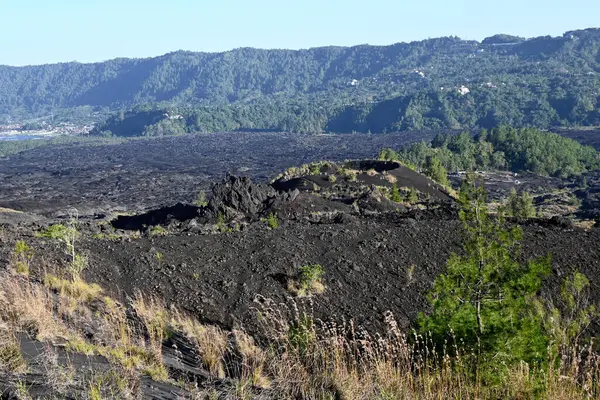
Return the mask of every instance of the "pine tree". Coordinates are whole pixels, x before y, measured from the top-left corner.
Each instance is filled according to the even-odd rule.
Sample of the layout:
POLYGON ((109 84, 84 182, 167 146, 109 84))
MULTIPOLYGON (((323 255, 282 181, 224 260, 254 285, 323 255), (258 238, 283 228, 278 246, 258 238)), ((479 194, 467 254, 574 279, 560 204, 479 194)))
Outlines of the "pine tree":
POLYGON ((399 190, 398 186, 394 183, 391 190, 391 200, 398 203, 402 201, 402 197, 399 190))
POLYGON ((444 186, 449 186, 449 184, 447 176, 447 172, 446 168, 442 164, 438 157, 429 157, 427 160, 426 174, 432 179, 436 182, 444 186))
POLYGON ((412 204, 417 202, 418 200, 418 195, 416 189, 413 187, 411 187, 408 197, 408 202, 412 204))
POLYGON ((533 204, 533 197, 527 192, 523 192, 518 196, 516 189, 512 187, 507 203, 507 210, 509 215, 516 218, 522 219, 526 219, 535 217, 536 213, 535 208, 533 204))
POLYGON ((541 360, 545 355, 547 340, 540 323, 540 318, 529 310, 545 275, 550 271, 549 260, 521 263, 517 260, 522 232, 518 227, 506 228, 503 220, 491 220, 487 213, 486 196, 482 181, 469 177, 463 184, 460 193, 460 218, 463 223, 465 238, 463 255, 454 254, 448 261, 445 273, 436 278, 433 289, 428 296, 432 309, 429 315, 422 314, 419 319, 420 331, 430 333, 438 348, 453 339, 467 347, 476 349, 478 353, 492 357, 500 357, 507 363, 517 360, 532 361, 541 360))

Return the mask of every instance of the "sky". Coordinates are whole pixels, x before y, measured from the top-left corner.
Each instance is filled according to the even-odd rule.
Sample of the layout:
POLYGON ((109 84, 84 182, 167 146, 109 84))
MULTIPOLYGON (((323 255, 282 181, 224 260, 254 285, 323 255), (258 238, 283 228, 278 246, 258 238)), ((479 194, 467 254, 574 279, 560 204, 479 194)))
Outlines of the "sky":
POLYGON ((458 36, 462 38, 479 40, 497 33, 505 33, 528 37, 547 35, 558 36, 566 31, 600 26, 600 0, 594 0, 419 0, 212 0, 6 0, 0 0, 0 64, 17 66, 71 61, 94 62, 120 57, 151 57, 179 50, 216 52, 245 47, 298 49, 329 45, 388 44, 445 36, 458 36))

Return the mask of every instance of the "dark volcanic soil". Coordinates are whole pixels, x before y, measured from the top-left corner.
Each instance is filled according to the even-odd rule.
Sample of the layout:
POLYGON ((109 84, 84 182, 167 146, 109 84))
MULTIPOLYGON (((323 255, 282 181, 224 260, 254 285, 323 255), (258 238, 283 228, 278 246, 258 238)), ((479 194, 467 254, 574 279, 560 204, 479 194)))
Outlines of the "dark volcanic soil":
MULTIPOLYGON (((368 328, 378 330, 383 327, 383 312, 390 309, 396 315, 402 328, 406 329, 419 311, 426 309, 424 294, 437 274, 441 272, 450 253, 460 250, 461 238, 458 221, 424 215, 415 218, 398 216, 350 217, 340 223, 311 223, 307 221, 285 221, 277 229, 269 230, 265 223, 257 222, 244 231, 209 235, 175 234, 169 236, 116 241, 87 239, 80 243, 81 250, 88 255, 91 265, 85 273, 86 279, 98 283, 123 299, 139 291, 154 295, 193 313, 204 321, 230 326, 239 323, 253 331, 255 319, 250 310, 256 306, 257 294, 284 303, 292 296, 286 282, 295 278, 298 266, 316 263, 322 264, 326 271, 324 281, 327 288, 324 294, 313 297, 315 315, 321 318, 352 319, 368 328)), ((551 254, 553 271, 549 281, 555 292, 557 281, 576 268, 591 278, 595 300, 600 301, 600 286, 597 277, 600 270, 600 230, 565 229, 546 223, 532 223, 525 226, 524 256, 539 257, 551 254)), ((66 256, 52 244, 33 237, 24 237, 36 250, 37 266, 63 264, 66 256)), ((9 259, 9 246, 2 248, 0 260, 9 259)))
POLYGON ((260 180, 268 180, 288 167, 318 160, 342 160, 374 157, 381 148, 401 145, 422 138, 423 134, 415 133, 380 135, 298 135, 278 133, 224 133, 212 135, 197 135, 134 140, 126 143, 109 145, 54 145, 25 152, 0 160, 0 207, 49 215, 63 212, 70 207, 76 207, 82 216, 114 210, 139 210, 180 201, 192 202, 200 189, 207 188, 211 181, 219 180, 227 172, 247 175, 260 180))
MULTIPOLYGON (((288 284, 297 278, 299 266, 321 263, 325 270, 325 293, 311 298, 315 316, 324 319, 350 319, 372 331, 383 329, 383 312, 392 311, 403 329, 408 329, 418 313, 427 309, 425 294, 436 276, 442 271, 451 253, 461 251, 461 225, 457 218, 456 205, 428 179, 394 163, 375 163, 373 170, 381 169, 380 175, 358 173, 358 178, 317 179, 339 170, 337 165, 322 166, 323 175, 311 175, 312 183, 323 185, 315 190, 297 189, 280 194, 269 185, 252 183, 249 179, 229 176, 213 187, 211 199, 206 207, 180 206, 162 209, 140 217, 121 217, 112 224, 124 229, 141 231, 142 237, 107 240, 93 235, 100 230, 107 232, 107 222, 88 221, 81 227, 84 237, 77 247, 88 256, 90 266, 85 272, 86 279, 99 284, 123 300, 139 291, 162 299, 192 313, 202 320, 228 327, 240 325, 256 333, 256 317, 253 312, 261 296, 283 304, 293 297, 288 284), (365 182, 389 183, 390 176, 428 191, 417 204, 393 203, 380 193, 386 187, 365 182), (261 217, 276 212, 281 225, 271 230, 261 217), (239 227, 240 231, 215 230, 219 214, 231 221, 221 228, 239 227), (164 225, 167 236, 153 236, 149 225, 164 225), (355 193, 352 201, 334 193, 355 193)), ((588 231, 545 220, 532 220, 525 224, 524 256, 531 258, 551 255, 553 259, 553 274, 548 281, 548 293, 555 293, 559 279, 576 268, 591 278, 594 295, 600 297, 598 273, 600 269, 599 229, 588 231)), ((12 243, 18 236, 31 244, 37 254, 34 271, 65 264, 65 254, 53 243, 35 237, 34 231, 41 227, 34 222, 30 224, 8 225, 3 235, 7 245, 0 247, 0 264, 9 264, 12 243)), ((291 178, 286 182, 294 182, 299 178, 291 178)), ((277 182, 285 186, 286 180, 277 182)))
MULTIPOLYGON (((90 264, 83 274, 86 281, 100 284, 107 292, 125 303, 139 292, 162 300, 207 322, 228 328, 241 326, 260 338, 260 324, 256 311, 266 306, 263 299, 273 300, 283 311, 295 302, 321 320, 352 321, 372 332, 385 330, 384 313, 389 310, 395 315, 401 329, 407 333, 419 312, 427 311, 426 293, 452 253, 461 251, 461 224, 457 219, 457 205, 446 190, 423 176, 396 163, 371 161, 320 164, 319 169, 283 177, 271 185, 265 182, 287 167, 317 160, 358 159, 375 155, 380 148, 410 141, 410 136, 386 135, 302 136, 273 134, 232 134, 139 140, 117 145, 54 146, 22 153, 0 161, 0 268, 10 268, 16 241, 23 240, 34 249, 30 277, 37 281, 47 272, 63 273, 69 259, 60 243, 35 235, 72 207, 79 209, 81 238, 76 244, 77 250, 86 256, 90 264), (301 266, 320 263, 324 269, 325 293, 298 299, 289 289, 301 266), (213 187, 207 206, 173 203, 193 201, 198 191, 221 179, 229 171, 255 177, 259 184, 229 175, 213 187), (138 215, 89 219, 95 214, 109 215, 118 210, 141 211, 138 215), (395 203, 387 197, 394 182, 404 199, 395 203), (275 214, 280 226, 269 229, 265 216, 275 214), (417 200, 405 197, 412 187, 418 190, 417 200), (25 211, 16 214, 1 207, 25 211), (151 233, 160 225, 159 235, 151 233)), ((591 280, 591 301, 600 304, 600 229, 582 230, 563 218, 551 220, 535 219, 524 221, 523 259, 552 256, 552 273, 545 281, 542 296, 557 298, 562 279, 576 269, 591 280)), ((496 202, 510 187, 525 188, 543 197, 572 195, 583 202, 581 210, 593 217, 599 209, 600 174, 588 174, 588 187, 576 190, 576 184, 532 176, 488 175, 489 196, 496 202)), ((145 398, 167 399, 185 395, 183 390, 169 384, 156 384, 145 378, 141 386, 145 398)), ((28 382, 34 393, 43 393, 47 384, 35 368, 28 382)), ((178 358, 167 352, 167 364, 172 370, 183 371, 178 358)), ((22 341, 21 346, 33 347, 37 343, 22 341)), ((230 385, 210 379, 209 385, 230 385)), ((40 352, 34 348, 28 357, 32 359, 40 352)), ((82 368, 91 361, 80 356, 82 368)), ((93 358, 101 368, 105 360, 93 358)), ((593 332, 600 332, 595 322, 593 332)))

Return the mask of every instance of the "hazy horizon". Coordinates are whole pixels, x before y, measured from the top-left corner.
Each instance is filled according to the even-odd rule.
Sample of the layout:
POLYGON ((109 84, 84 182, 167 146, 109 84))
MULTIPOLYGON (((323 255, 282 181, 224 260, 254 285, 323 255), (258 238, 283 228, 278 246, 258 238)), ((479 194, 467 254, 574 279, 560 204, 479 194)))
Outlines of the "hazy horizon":
POLYGON ((566 31, 597 26, 596 16, 600 10, 600 4, 592 0, 582 0, 556 5, 540 0, 525 2, 513 0, 486 6, 475 0, 463 0, 450 4, 441 0, 433 0, 426 6, 416 3, 400 4, 391 0, 373 0, 366 5, 356 0, 322 2, 316 0, 287 4, 271 0, 258 0, 251 3, 237 0, 225 0, 217 3, 186 0, 174 0, 168 3, 160 0, 132 0, 125 2, 114 0, 79 2, 60 0, 49 2, 38 0, 5 0, 3 6, 4 21, 0 28, 0 65, 20 66, 70 62, 93 63, 118 58, 149 58, 181 50, 196 52, 222 52, 244 47, 293 50, 327 46, 382 45, 446 36, 456 36, 468 40, 479 40, 500 33, 529 37, 562 35, 566 31))
MULTIPOLYGON (((399 43, 406 43, 417 42, 436 38, 458 36, 451 34, 447 35, 418 39, 407 41, 399 41, 381 44, 359 43, 346 45, 326 44, 318 46, 291 48, 273 48, 246 46, 239 47, 216 51, 191 50, 187 49, 179 49, 168 51, 164 53, 135 57, 125 56, 117 56, 109 58, 89 61, 71 60, 59 61, 34 64, 24 64, 18 65, 4 64, 0 64, 0 66, 17 67, 40 66, 44 65, 76 63, 83 64, 94 64, 101 63, 117 59, 147 59, 160 57, 179 52, 204 53, 224 53, 245 48, 250 48, 260 50, 274 50, 291 51, 308 50, 313 48, 330 47, 353 47, 365 45, 382 47, 389 46, 399 43)), ((558 37, 567 32, 576 30, 595 29, 600 29, 599 27, 581 27, 567 30, 559 34, 549 36, 558 37)), ((480 42, 488 36, 481 38, 459 38, 462 40, 474 40, 480 42)), ((508 32, 499 32, 495 34, 504 34, 524 37, 524 36, 508 32)), ((529 39, 542 36, 547 36, 542 34, 537 36, 525 37, 525 39, 529 39)))

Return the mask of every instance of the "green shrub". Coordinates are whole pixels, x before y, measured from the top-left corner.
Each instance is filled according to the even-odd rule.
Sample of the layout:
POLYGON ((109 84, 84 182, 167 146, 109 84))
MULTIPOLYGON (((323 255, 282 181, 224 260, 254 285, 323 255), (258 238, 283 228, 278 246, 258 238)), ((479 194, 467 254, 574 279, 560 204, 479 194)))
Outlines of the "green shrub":
POLYGON ((402 197, 399 189, 397 185, 397 184, 394 183, 392 186, 390 198, 393 202, 397 202, 398 203, 402 201, 402 197))
POLYGON ((56 240, 65 244, 65 253, 72 259, 68 269, 74 280, 80 279, 80 274, 87 266, 87 257, 77 253, 75 246, 77 239, 81 236, 80 232, 76 228, 77 218, 73 216, 68 227, 61 224, 56 224, 52 225, 47 229, 36 235, 36 236, 56 240))
POLYGON ((583 274, 579 272, 575 272, 564 280, 561 286, 559 304, 557 305, 548 300, 546 302, 538 301, 536 305, 539 313, 543 318, 545 328, 550 337, 552 349, 555 355, 559 354, 560 347, 572 347, 577 346, 581 334, 590 326, 592 322, 600 317, 600 311, 595 304, 590 301, 590 283, 587 277, 583 274))
POLYGON ((271 229, 275 229, 279 227, 279 223, 277 217, 274 213, 270 213, 267 218, 267 224, 271 229))
POLYGON ((199 192, 194 202, 195 205, 199 207, 206 207, 208 204, 207 197, 206 199, 206 194, 204 191, 200 191, 202 192, 199 192))
POLYGON ((29 246, 22 240, 18 240, 15 245, 13 253, 13 262, 15 269, 15 271, 19 274, 27 276, 29 275, 29 268, 31 261, 33 257, 33 249, 29 246))
POLYGON ((302 314, 290 325, 288 333, 288 341, 291 346, 302 355, 306 354, 316 338, 316 332, 313 320, 307 314, 302 314))
POLYGON ((165 236, 169 233, 167 229, 160 225, 156 225, 151 228, 149 232, 149 236, 152 237, 161 236, 165 236))
POLYGON ((529 193, 525 191, 518 195, 515 188, 512 188, 507 203, 506 209, 509 215, 513 217, 521 219, 525 219, 532 218, 536 216, 536 212, 535 208, 533 204, 533 197, 529 193))
POLYGON ((324 293, 325 287, 322 282, 322 278, 325 272, 323 267, 318 264, 302 266, 299 269, 297 283, 296 293, 302 297, 314 294, 324 293))
POLYGON ((321 164, 319 163, 313 163, 309 165, 309 173, 312 175, 319 175, 321 172, 321 164))
POLYGON ((442 165, 441 161, 436 157, 429 157, 427 161, 426 174, 433 180, 443 186, 449 186, 449 180, 448 182, 447 172, 446 168, 442 165))
POLYGON ((220 212, 219 212, 217 216, 217 221, 216 225, 215 225, 218 231, 222 233, 232 232, 232 229, 227 226, 224 215, 220 212))
POLYGON ((417 203, 419 199, 418 196, 416 189, 413 187, 411 187, 409 194, 407 199, 409 203, 414 204, 412 203, 417 203))

